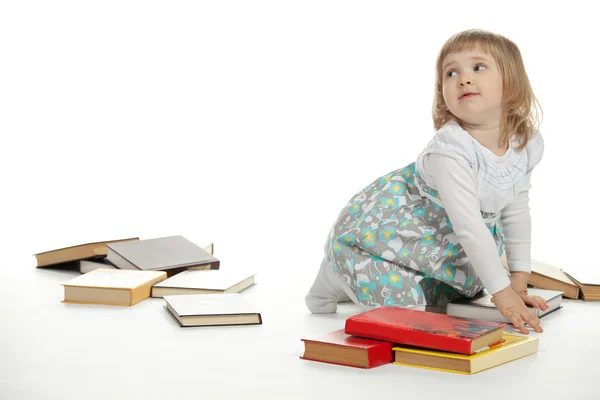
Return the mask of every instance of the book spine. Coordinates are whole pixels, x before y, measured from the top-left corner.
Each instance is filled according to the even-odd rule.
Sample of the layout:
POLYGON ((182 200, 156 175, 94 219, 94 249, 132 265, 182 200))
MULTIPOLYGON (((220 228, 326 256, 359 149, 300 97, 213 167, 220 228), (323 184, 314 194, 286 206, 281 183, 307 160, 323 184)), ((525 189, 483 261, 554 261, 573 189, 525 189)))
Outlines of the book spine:
POLYGON ((368 349, 368 358, 369 368, 372 368, 393 362, 393 354, 392 347, 391 343, 382 343, 381 345, 373 347, 368 349))
POLYGON ((402 327, 383 324, 378 324, 368 321, 351 318, 346 319, 345 333, 351 335, 394 343, 414 346, 445 351, 469 355, 471 354, 471 340, 464 339, 408 329, 402 327))

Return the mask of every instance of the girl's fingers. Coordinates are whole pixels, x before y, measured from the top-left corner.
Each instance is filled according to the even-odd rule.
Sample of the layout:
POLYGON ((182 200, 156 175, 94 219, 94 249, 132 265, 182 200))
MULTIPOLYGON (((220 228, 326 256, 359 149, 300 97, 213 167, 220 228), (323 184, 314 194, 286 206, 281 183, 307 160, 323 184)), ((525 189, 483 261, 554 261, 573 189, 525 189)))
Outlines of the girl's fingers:
POLYGON ((528 334, 529 332, 526 328, 524 323, 521 317, 516 313, 512 313, 509 317, 510 322, 515 326, 515 328, 519 329, 522 334, 528 334))
POLYGON ((525 299, 524 300, 525 304, 529 305, 536 308, 540 308, 540 304, 541 305, 537 298, 536 298, 533 296, 529 296, 525 299))
POLYGON ((549 307, 546 301, 542 298, 538 296, 534 296, 540 307, 539 308, 543 311, 547 310, 549 307))
POLYGON ((522 314, 522 317, 528 325, 532 327, 536 332, 541 333, 544 331, 541 327, 539 319, 531 310, 527 310, 523 316, 522 314))

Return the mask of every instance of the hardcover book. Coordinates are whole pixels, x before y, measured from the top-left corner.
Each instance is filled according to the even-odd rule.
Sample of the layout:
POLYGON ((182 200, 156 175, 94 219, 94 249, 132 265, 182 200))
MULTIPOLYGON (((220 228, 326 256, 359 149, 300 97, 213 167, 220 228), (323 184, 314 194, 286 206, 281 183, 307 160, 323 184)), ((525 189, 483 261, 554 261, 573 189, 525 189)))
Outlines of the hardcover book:
POLYGON ((166 310, 169 312, 182 327, 199 326, 240 325, 251 325, 262 324, 262 319, 261 315, 250 302, 243 298, 242 294, 236 293, 230 293, 217 295, 209 294, 201 294, 179 295, 164 296, 166 310))
MULTIPOLYGON (((455 301, 447 305, 447 315, 469 318, 480 319, 491 321, 510 323, 508 319, 501 314, 492 301, 492 296, 485 290, 474 297, 455 301)), ((538 289, 539 288, 528 288, 529 294, 542 297, 547 303, 549 307, 545 312, 538 308, 528 307, 540 318, 562 308, 561 304, 562 300, 562 292, 558 291, 538 289)))
POLYGON ((502 340, 503 327, 507 324, 495 322, 456 317, 447 315, 392 306, 382 306, 348 318, 345 327, 345 332, 351 335, 394 343, 465 354, 474 354, 502 340))
POLYGON ((167 277, 165 272, 155 271, 146 271, 110 269, 96 269, 88 273, 79 276, 63 284, 64 288, 64 298, 63 302, 68 303, 97 304, 119 306, 131 306, 149 297, 152 285, 163 280, 167 277))
POLYGON ((534 337, 515 335, 504 333, 502 342, 474 355, 465 355, 441 351, 429 350, 406 346, 397 346, 393 348, 394 354, 394 364, 413 367, 424 368, 447 372, 451 372, 465 374, 472 374, 504 364, 529 355, 534 354, 538 351, 539 343, 539 339, 534 337))
POLYGON ((136 241, 140 239, 136 238, 129 238, 83 244, 48 251, 34 254, 37 264, 36 268, 54 266, 58 264, 68 263, 81 260, 89 259, 102 258, 106 256, 108 252, 107 244, 114 243, 132 241, 136 241))
POLYGON ((565 298, 576 299, 579 297, 579 286, 563 272, 560 268, 532 259, 531 262, 531 272, 528 280, 528 284, 537 288, 549 290, 562 291, 565 298))
POLYGON ((203 294, 239 293, 255 283, 255 274, 246 272, 234 270, 218 270, 188 270, 177 274, 155 285, 152 289, 152 297, 162 297, 166 295, 189 294, 203 294))
POLYGON ((393 356, 392 347, 391 343, 356 337, 347 334, 341 329, 319 336, 301 339, 304 343, 305 349, 302 359, 367 369, 391 363, 393 356))
POLYGON ((202 248, 181 236, 171 236, 159 238, 142 240, 131 242, 125 242, 108 244, 107 260, 118 268, 123 269, 151 271, 165 271, 169 277, 185 270, 192 269, 206 270, 211 269, 219 269, 219 260, 202 248))

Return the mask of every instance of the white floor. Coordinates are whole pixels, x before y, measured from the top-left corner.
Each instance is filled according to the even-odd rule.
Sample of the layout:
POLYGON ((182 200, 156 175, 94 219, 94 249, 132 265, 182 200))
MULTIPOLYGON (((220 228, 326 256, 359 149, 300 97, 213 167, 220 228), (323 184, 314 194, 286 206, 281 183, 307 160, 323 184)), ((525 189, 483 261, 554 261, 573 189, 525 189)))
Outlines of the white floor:
POLYGON ((269 276, 259 279, 259 283, 243 293, 260 307, 264 321, 262 326, 207 328, 179 328, 162 307, 163 299, 149 299, 129 308, 63 304, 61 283, 79 274, 72 271, 40 270, 30 265, 0 268, 0 277, 5 284, 0 294, 2 325, 0 332, 0 399, 74 399, 269 398, 335 399, 374 398, 473 398, 498 399, 515 398, 528 399, 557 398, 598 399, 597 378, 599 353, 598 338, 600 324, 597 317, 600 304, 566 300, 563 309, 543 319, 544 334, 540 334, 540 349, 538 354, 474 375, 468 376, 390 365, 364 370, 300 360, 303 336, 343 328, 345 318, 361 310, 350 304, 343 304, 335 315, 309 315, 303 304, 304 287, 299 285, 291 292, 269 276))

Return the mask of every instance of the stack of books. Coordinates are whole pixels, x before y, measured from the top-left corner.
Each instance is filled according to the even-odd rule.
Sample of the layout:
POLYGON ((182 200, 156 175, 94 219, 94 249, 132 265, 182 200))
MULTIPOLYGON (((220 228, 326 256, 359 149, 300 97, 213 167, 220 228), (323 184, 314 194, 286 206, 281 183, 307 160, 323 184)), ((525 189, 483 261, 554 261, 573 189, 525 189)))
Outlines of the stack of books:
POLYGON ((239 293, 255 284, 255 272, 221 269, 219 260, 214 255, 214 244, 200 246, 179 235, 142 240, 131 238, 83 244, 36 254, 37 268, 66 268, 79 270, 81 275, 64 283, 64 303, 89 304, 119 306, 132 306, 150 297, 163 298, 165 308, 180 326, 251 325, 262 324, 261 314, 239 293))
POLYGON ((304 338, 305 350, 302 359, 362 368, 371 368, 387 364, 423 368, 465 374, 472 374, 498 366, 538 352, 539 338, 504 333, 504 323, 451 316, 443 314, 398 307, 383 306, 351 317, 346 320, 344 329, 328 333, 322 336, 304 338))

